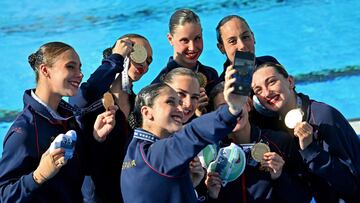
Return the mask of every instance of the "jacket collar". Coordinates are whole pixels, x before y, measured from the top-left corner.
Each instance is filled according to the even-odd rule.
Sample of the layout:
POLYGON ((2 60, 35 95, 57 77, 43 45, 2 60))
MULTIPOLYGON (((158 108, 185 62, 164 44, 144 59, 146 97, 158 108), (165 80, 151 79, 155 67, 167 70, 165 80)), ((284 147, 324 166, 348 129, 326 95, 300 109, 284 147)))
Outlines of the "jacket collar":
MULTIPOLYGON (((47 108, 42 104, 35 100, 31 95, 31 91, 34 91, 34 89, 29 89, 24 92, 23 98, 24 106, 30 106, 30 108, 43 117, 53 122, 58 122, 59 120, 53 116, 51 114, 47 108)), ((60 116, 64 118, 64 120, 67 120, 74 117, 75 115, 74 113, 78 111, 75 107, 73 107, 69 104, 63 100, 61 100, 59 104, 57 112, 58 112, 60 116)))
MULTIPOLYGON (((167 68, 171 70, 179 67, 183 67, 181 65, 176 62, 173 58, 173 56, 169 57, 169 62, 168 60, 167 68)), ((199 71, 199 68, 203 65, 198 61, 197 61, 195 66, 190 69, 193 70, 195 72, 199 71)))

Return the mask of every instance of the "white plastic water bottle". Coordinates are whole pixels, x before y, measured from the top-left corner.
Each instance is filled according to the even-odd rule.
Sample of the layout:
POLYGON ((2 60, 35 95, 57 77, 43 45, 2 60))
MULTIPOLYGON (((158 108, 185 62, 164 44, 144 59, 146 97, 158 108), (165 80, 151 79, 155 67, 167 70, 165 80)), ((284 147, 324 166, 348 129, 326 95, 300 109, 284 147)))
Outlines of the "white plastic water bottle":
POLYGON ((65 152, 64 158, 67 160, 71 159, 73 157, 73 153, 74 151, 77 138, 77 135, 75 131, 74 130, 70 130, 64 134, 59 134, 54 140, 51 144, 49 149, 50 151, 50 153, 56 149, 59 148, 64 148, 65 152))

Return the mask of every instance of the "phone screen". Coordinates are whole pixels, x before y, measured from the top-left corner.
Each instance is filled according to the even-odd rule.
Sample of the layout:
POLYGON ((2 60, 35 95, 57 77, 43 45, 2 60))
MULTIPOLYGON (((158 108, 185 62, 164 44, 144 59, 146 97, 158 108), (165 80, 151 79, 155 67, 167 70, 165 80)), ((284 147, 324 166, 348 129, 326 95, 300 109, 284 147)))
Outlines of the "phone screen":
POLYGON ((234 64, 234 69, 236 69, 237 73, 233 75, 236 78, 235 87, 234 93, 236 94, 249 96, 251 92, 251 87, 252 77, 254 66, 254 59, 255 57, 253 53, 247 52, 236 51, 235 55, 234 64))

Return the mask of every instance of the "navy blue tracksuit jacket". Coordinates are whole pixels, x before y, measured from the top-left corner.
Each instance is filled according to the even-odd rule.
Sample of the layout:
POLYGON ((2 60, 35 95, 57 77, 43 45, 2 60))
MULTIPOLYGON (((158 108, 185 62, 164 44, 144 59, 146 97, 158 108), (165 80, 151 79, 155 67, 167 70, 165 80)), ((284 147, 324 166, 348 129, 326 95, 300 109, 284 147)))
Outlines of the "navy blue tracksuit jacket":
POLYGON ((121 176, 121 185, 124 202, 133 203, 147 202, 162 203, 184 203, 182 202, 192 203, 197 202, 193 186, 190 178, 189 169, 189 162, 207 145, 218 141, 233 130, 236 124, 236 116, 233 116, 228 110, 228 106, 224 106, 217 111, 206 114, 196 119, 189 123, 182 129, 169 137, 160 140, 152 134, 141 129, 137 129, 134 134, 134 137, 129 146, 123 164, 121 176))

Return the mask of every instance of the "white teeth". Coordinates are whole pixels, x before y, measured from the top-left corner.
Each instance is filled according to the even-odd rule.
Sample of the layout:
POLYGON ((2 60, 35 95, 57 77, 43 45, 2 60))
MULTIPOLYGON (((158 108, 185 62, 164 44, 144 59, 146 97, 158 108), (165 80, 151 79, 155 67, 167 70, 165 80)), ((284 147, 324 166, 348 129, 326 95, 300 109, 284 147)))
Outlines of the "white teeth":
POLYGON ((78 87, 80 83, 78 82, 70 82, 72 85, 78 87))

